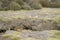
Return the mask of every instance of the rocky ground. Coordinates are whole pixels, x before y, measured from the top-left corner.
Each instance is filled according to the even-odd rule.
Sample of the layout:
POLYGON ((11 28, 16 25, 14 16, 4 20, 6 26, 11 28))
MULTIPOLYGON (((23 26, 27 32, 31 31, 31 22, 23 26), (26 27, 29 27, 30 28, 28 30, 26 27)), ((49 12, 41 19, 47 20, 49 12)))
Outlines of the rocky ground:
POLYGON ((59 31, 60 25, 60 10, 59 12, 60 9, 58 8, 44 8, 40 10, 28 10, 14 11, 0 11, 0 30, 2 28, 3 29, 7 29, 11 28, 12 29, 17 27, 18 28, 25 29, 38 30, 45 30, 54 29, 58 29, 59 31))
POLYGON ((51 30, 39 31, 34 31, 24 30, 20 32, 9 30, 10 31, 6 31, 6 33, 2 35, 0 35, 0 40, 60 40, 60 31, 56 30, 51 30))
POLYGON ((60 30, 59 32, 60 28, 60 9, 58 8, 44 8, 40 10, 28 10, 14 11, 9 11, 11 10, 7 11, 0 11, 0 34, 1 32, 0 39, 3 40, 26 40, 24 39, 29 40, 59 40, 60 38, 60 30), (3 33, 3 34, 2 35, 2 33, 3 33))

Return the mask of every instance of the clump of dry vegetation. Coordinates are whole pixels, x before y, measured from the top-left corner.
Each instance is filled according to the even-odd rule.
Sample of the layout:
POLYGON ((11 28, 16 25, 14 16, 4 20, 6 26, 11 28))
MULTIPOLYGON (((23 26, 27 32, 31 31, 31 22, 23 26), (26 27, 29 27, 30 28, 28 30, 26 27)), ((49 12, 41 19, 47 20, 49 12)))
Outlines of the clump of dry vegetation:
POLYGON ((51 30, 49 33, 54 35, 50 38, 47 39, 50 40, 60 40, 60 31, 58 30, 51 30))
POLYGON ((21 10, 25 9, 24 10, 37 9, 41 9, 42 6, 40 6, 42 5, 37 2, 35 5, 35 1, 33 4, 32 0, 29 5, 26 1, 27 0, 0 0, 0 7, 1 5, 0 10, 19 10, 23 9, 21 10), (37 4, 38 4, 38 5, 37 6, 37 4))
MULTIPOLYGON (((21 32, 14 31, 10 31, 11 33, 6 34, 8 33, 6 33, 1 36, 5 39, 9 38, 11 40, 38 40, 40 39, 32 38, 28 38, 30 37, 26 38, 20 36, 21 34, 21 32)), ((23 31, 25 32, 24 29, 23 31)), ((27 30, 26 29, 26 31, 27 31, 27 30)))
POLYGON ((22 10, 20 9, 25 10, 31 10, 36 9, 40 9, 44 7, 48 7, 59 8, 60 6, 60 0, 0 0, 0 10, 22 10))

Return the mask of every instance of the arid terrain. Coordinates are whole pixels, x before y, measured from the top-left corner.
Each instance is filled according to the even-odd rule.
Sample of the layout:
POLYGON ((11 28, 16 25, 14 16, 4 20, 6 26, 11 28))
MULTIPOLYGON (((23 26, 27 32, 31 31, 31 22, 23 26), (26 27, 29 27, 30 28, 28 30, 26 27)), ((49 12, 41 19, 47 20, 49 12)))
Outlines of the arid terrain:
POLYGON ((0 0, 0 40, 60 40, 60 0, 0 0))
POLYGON ((14 11, 8 10, 10 11, 0 11, 0 32, 1 36, 0 34, 0 40, 26 40, 24 39, 29 40, 60 40, 60 30, 59 32, 60 28, 60 8, 43 8, 39 10, 26 10, 14 11))

